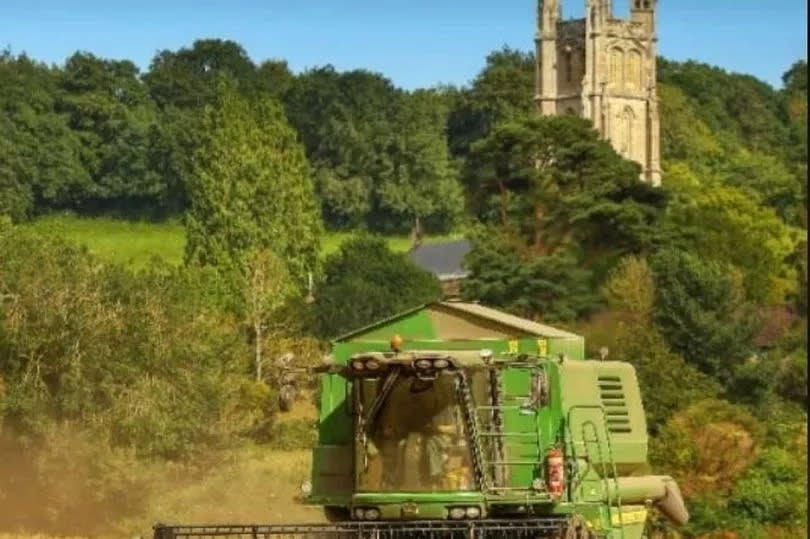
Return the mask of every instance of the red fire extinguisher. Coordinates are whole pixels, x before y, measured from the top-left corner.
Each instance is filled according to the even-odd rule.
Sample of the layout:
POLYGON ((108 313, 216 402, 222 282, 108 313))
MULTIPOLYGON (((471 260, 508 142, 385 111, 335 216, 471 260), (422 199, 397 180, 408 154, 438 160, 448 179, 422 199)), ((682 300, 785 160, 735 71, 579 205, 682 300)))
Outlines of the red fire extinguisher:
POLYGON ((557 499, 562 496, 564 489, 564 458, 561 450, 555 447, 549 450, 546 456, 546 482, 547 490, 552 499, 557 499))

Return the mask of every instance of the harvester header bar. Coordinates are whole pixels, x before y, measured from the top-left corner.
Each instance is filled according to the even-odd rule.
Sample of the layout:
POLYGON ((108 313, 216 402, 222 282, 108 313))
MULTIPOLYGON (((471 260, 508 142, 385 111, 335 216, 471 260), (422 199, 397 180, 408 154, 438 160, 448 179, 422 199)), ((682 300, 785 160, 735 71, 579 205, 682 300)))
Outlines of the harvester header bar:
POLYGON ((175 526, 159 524, 154 527, 154 539, 163 539, 232 537, 269 538, 284 536, 290 538, 338 538, 342 539, 371 537, 382 539, 404 539, 417 535, 424 538, 446 539, 451 538, 531 538, 552 536, 565 530, 568 520, 560 518, 545 518, 543 519, 460 521, 429 521, 383 522, 354 521, 331 524, 289 525, 206 525, 175 526))

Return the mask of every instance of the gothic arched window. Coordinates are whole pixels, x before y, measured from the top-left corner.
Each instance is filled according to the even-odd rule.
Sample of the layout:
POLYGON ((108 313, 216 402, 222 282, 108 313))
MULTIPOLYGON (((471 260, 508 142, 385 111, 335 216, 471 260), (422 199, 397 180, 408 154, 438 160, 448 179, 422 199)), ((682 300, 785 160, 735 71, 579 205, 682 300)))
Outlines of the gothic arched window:
POLYGON ((609 55, 609 82, 611 87, 616 88, 622 88, 624 84, 623 75, 624 65, 623 67, 624 54, 622 50, 617 47, 610 49, 609 55))
POLYGON ((631 89, 639 89, 643 87, 642 80, 642 54, 637 50, 632 50, 627 53, 627 58, 625 74, 625 85, 631 89))
POLYGON ((631 107, 627 106, 622 113, 621 120, 622 130, 623 130, 621 142, 621 154, 627 158, 632 158, 633 154, 633 142, 634 132, 635 114, 631 107))
POLYGON ((574 77, 573 72, 574 68, 573 63, 573 54, 571 49, 567 46, 564 57, 565 69, 566 82, 572 82, 574 77))

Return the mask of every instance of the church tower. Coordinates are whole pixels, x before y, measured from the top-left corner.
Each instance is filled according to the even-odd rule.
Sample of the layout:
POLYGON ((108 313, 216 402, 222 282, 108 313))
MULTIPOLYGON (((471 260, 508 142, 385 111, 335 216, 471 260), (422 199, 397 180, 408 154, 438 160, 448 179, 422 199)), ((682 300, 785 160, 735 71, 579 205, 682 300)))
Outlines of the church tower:
POLYGON ((543 115, 570 114, 589 119, 600 133, 611 142, 618 153, 639 163, 642 168, 642 179, 654 185, 660 185, 660 133, 656 79, 656 52, 657 40, 655 24, 656 0, 630 0, 630 19, 618 19, 613 16, 612 0, 585 0, 585 19, 562 20, 561 0, 538 0, 537 15, 536 54, 537 62, 535 99, 538 111, 543 115))

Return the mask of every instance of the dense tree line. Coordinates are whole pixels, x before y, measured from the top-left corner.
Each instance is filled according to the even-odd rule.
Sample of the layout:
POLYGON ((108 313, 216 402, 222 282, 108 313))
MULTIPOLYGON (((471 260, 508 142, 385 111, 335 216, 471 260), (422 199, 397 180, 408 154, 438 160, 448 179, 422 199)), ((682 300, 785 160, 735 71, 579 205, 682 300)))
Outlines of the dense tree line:
POLYGON ((339 73, 329 66, 294 76, 283 62, 268 61, 257 66, 235 42, 201 39, 190 48, 159 52, 143 75, 130 61, 103 60, 88 53, 75 53, 60 67, 42 65, 23 55, 15 56, 6 50, 0 58, 3 152, 0 211, 19 220, 47 211, 67 209, 83 213, 122 213, 145 217, 175 214, 189 208, 188 190, 195 180, 194 157, 205 142, 204 108, 216 102, 219 85, 228 80, 247 101, 277 101, 304 146, 315 181, 317 199, 328 224, 333 227, 362 227, 400 232, 409 230, 417 218, 430 228, 445 231, 457 224, 463 205, 457 168, 450 154, 445 133, 449 102, 440 91, 403 92, 381 75, 363 71, 339 73))
POLYGON ((659 60, 664 179, 661 189, 640 182, 638 165, 619 156, 585 121, 574 117, 535 118, 532 112, 534 56, 507 48, 490 53, 480 74, 467 86, 404 91, 380 74, 320 67, 294 75, 282 61, 253 62, 236 42, 203 39, 184 49, 158 52, 145 74, 132 64, 77 52, 61 66, 48 66, 6 51, 0 58, 0 215, 0 275, 0 423, 21 436, 14 443, 60 437, 66 425, 142 457, 179 458, 236 440, 272 438, 276 388, 270 361, 284 349, 304 350, 311 360, 325 339, 439 297, 439 283, 373 237, 361 236, 324 261, 318 255, 323 228, 402 233, 418 223, 430 232, 463 230, 473 241, 463 295, 526 317, 567 326, 585 334, 590 347, 609 345, 612 354, 635 364, 645 397, 655 465, 680 479, 695 517, 687 532, 696 535, 728 529, 747 537, 797 533, 806 526, 806 507, 795 493, 806 490, 807 358, 807 64, 799 61, 785 73, 783 89, 699 63, 659 60), (55 210, 147 216, 185 215, 187 243, 183 267, 153 266, 141 273, 102 265, 86 252, 9 225, 55 210), (316 301, 303 301, 313 283, 316 301))

